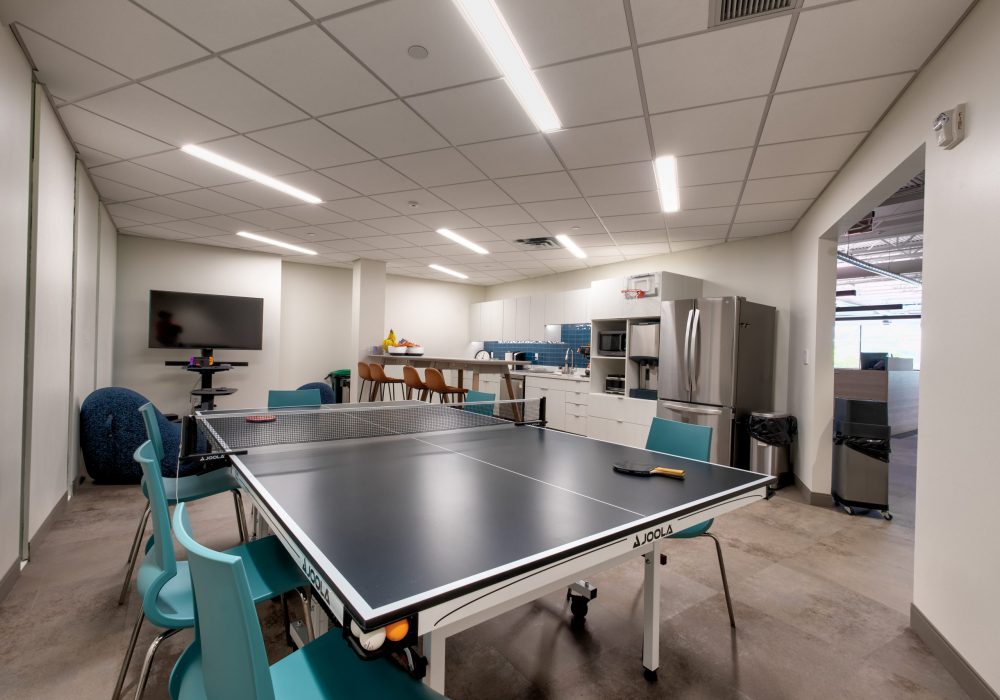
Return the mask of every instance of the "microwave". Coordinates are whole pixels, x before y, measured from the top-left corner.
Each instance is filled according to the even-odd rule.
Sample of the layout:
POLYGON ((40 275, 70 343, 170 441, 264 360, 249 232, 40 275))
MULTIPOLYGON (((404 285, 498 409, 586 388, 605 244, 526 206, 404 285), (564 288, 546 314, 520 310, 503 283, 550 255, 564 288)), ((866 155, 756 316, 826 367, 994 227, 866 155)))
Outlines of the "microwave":
POLYGON ((609 394, 624 395, 625 391, 625 374, 608 374, 605 379, 605 393, 609 394))
POLYGON ((598 331, 598 346, 596 354, 600 356, 625 356, 626 342, 626 330, 617 330, 613 331, 598 331))

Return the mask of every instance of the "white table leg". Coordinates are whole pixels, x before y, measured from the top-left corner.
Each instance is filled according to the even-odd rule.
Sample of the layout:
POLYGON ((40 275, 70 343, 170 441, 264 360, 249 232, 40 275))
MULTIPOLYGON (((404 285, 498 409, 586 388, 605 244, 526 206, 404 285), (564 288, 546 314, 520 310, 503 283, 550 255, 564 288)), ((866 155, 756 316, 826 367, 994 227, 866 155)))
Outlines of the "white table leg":
POLYGON ((655 541, 651 551, 644 555, 644 626, 643 649, 643 665, 648 675, 655 672, 659 665, 659 659, 660 601, 661 597, 660 586, 660 567, 659 562, 661 547, 661 541, 655 541))
POLYGON ((427 659, 428 665, 424 681, 431 689, 443 695, 445 684, 445 651, 446 637, 441 631, 427 633, 421 637, 422 645, 422 654, 427 659))

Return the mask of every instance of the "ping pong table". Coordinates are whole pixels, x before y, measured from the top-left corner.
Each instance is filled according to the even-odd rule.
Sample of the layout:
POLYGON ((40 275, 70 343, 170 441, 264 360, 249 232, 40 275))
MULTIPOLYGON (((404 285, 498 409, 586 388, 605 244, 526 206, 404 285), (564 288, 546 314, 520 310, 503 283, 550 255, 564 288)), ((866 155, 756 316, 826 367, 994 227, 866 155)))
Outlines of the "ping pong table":
POLYGON ((627 447, 531 425, 531 420, 544 420, 544 402, 520 400, 517 423, 500 416, 512 414, 506 403, 434 405, 416 402, 384 404, 346 404, 303 409, 198 412, 194 418, 215 449, 229 453, 233 470, 271 531, 279 537, 313 586, 312 593, 360 654, 392 652, 393 647, 422 662, 425 683, 444 693, 446 637, 631 558, 644 556, 644 621, 642 665, 653 676, 659 664, 660 553, 664 538, 677 531, 768 497, 773 478, 746 471, 627 447), (357 644, 356 636, 406 619, 406 638, 370 653, 357 644), (614 473, 612 464, 623 461, 684 469, 684 480, 614 473))

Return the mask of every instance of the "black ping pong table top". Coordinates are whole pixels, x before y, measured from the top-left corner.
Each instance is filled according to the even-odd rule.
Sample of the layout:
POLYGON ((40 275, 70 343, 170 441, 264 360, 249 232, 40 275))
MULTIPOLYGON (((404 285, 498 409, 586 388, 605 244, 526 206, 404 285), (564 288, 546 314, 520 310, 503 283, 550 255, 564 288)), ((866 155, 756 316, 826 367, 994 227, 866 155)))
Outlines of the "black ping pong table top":
POLYGON ((279 521, 290 523, 299 547, 328 576, 330 564, 338 574, 330 582, 356 618, 368 624, 381 624, 488 584, 621 538, 660 522, 693 513, 744 493, 748 499, 774 479, 760 474, 652 452, 545 429, 508 423, 467 429, 267 447, 233 459, 251 489, 279 521), (611 464, 622 460, 686 469, 684 481, 660 477, 636 477, 613 472, 611 464))

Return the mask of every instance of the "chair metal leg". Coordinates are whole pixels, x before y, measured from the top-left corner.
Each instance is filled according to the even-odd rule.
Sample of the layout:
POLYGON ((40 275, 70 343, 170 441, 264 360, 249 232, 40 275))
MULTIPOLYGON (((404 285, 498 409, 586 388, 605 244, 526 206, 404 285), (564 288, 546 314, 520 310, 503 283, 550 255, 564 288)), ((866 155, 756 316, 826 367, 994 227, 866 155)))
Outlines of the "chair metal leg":
POLYGON ((140 607, 140 611, 133 629, 130 639, 111 700, 117 700, 120 696, 129 665, 134 652, 135 647, 144 618, 144 612, 140 607))
POLYGON ((125 603, 136 561, 139 555, 142 539, 146 525, 150 516, 150 508, 147 500, 147 504, 133 543, 130 557, 127 563, 127 569, 118 600, 119 607, 125 603))
POLYGON ((312 590, 310 586, 304 593, 300 588, 298 592, 303 605, 304 617, 304 623, 308 637, 309 642, 314 641, 316 637, 312 616, 311 603, 312 590))
POLYGON ((237 523, 240 539, 244 543, 248 542, 248 530, 245 517, 245 512, 243 506, 242 495, 238 489, 232 490, 237 518, 237 523))
POLYGON ((712 534, 707 532, 702 535, 709 537, 714 541, 717 553, 727 606, 731 627, 736 628, 732 603, 727 578, 721 546, 719 540, 712 534))
POLYGON ((140 675, 135 696, 135 700, 140 700, 144 692, 154 656, 161 642, 179 632, 179 629, 169 629, 162 632, 152 641, 146 655, 140 675))
POLYGON ((142 516, 140 518, 139 523, 132 542, 127 563, 132 562, 139 549, 141 538, 144 533, 150 517, 150 506, 147 500, 142 516))

